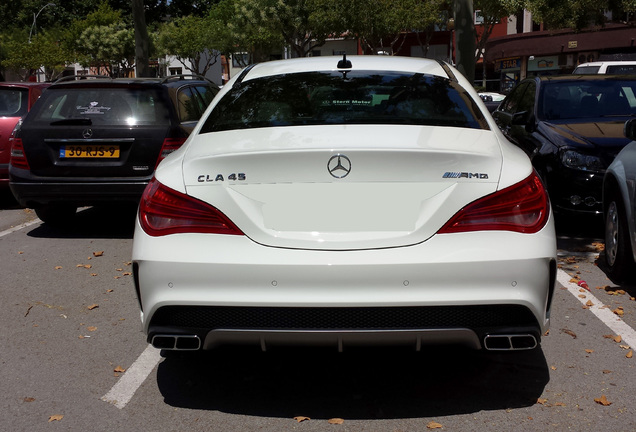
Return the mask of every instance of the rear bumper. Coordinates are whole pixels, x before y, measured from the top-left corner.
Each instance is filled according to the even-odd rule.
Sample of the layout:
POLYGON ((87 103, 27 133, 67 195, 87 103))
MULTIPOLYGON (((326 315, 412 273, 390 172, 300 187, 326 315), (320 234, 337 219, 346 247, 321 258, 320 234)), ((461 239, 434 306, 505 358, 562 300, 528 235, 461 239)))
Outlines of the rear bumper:
POLYGON ((113 181, 109 180, 101 182, 96 181, 86 182, 10 182, 10 188, 21 206, 32 208, 57 203, 65 203, 77 206, 88 206, 111 202, 132 201, 138 201, 150 179, 144 179, 137 181, 113 181))
POLYGON ((0 164, 0 189, 5 189, 9 187, 9 179, 8 168, 8 164, 0 164))
POLYGON ((499 232, 436 235, 424 243, 408 247, 355 251, 312 251, 265 247, 243 236, 199 235, 194 234, 150 237, 137 227, 133 249, 133 267, 144 329, 151 344, 155 338, 175 350, 182 342, 187 349, 210 349, 223 344, 260 344, 262 348, 281 343, 338 346, 364 344, 410 344, 415 347, 427 344, 453 343, 476 348, 484 347, 487 337, 500 337, 493 346, 511 339, 511 350, 520 338, 539 340, 548 327, 556 273, 556 248, 552 219, 543 231, 533 235, 499 232))

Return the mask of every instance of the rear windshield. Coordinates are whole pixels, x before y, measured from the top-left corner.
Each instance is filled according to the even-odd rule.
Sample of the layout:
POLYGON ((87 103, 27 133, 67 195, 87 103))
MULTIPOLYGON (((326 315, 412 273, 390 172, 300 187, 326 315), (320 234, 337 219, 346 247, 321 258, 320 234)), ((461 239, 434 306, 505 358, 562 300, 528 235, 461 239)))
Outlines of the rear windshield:
POLYGON ((596 74, 599 72, 600 66, 578 66, 573 72, 573 74, 596 74))
POLYGON ((482 129, 488 129, 483 115, 472 99, 459 85, 445 78, 421 74, 389 72, 352 71, 345 73, 334 71, 279 75, 249 80, 230 90, 218 103, 203 124, 201 133, 249 128, 333 124, 374 124, 435 125, 482 129))
POLYGON ((77 88, 66 87, 50 88, 43 94, 42 99, 34 108, 28 119, 34 122, 45 122, 52 125, 75 124, 108 125, 160 125, 169 122, 169 115, 166 101, 164 101, 160 92, 153 88, 109 87, 94 88, 88 87, 77 88))
POLYGON ((20 88, 0 88, 0 117, 20 117, 27 113, 28 107, 28 89, 20 88))

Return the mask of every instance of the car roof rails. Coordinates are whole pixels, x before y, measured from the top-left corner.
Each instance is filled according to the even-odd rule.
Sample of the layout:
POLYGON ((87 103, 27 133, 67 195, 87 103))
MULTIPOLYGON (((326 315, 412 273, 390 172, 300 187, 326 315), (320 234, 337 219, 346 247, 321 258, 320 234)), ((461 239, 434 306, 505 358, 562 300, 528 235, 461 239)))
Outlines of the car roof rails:
POLYGON ((69 76, 64 76, 52 82, 54 83, 58 83, 62 82, 75 80, 90 79, 113 79, 109 76, 107 75, 67 75, 69 76))
POLYGON ((164 77, 166 78, 161 79, 160 83, 163 84, 171 81, 192 80, 200 80, 207 81, 214 84, 213 82, 204 76, 197 74, 174 74, 176 75, 171 75, 164 77))

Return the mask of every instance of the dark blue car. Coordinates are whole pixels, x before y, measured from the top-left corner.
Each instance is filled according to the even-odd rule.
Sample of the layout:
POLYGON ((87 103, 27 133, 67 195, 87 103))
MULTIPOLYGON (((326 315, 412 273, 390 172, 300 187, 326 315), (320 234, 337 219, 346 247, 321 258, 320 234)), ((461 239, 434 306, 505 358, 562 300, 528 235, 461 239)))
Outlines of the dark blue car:
POLYGON ((603 210, 602 203, 602 182, 605 171, 622 148, 631 141, 622 134, 627 119, 636 115, 636 76, 581 75, 535 77, 524 80, 514 88, 493 114, 498 125, 509 140, 525 151, 548 188, 553 207, 558 214, 601 214, 603 210))

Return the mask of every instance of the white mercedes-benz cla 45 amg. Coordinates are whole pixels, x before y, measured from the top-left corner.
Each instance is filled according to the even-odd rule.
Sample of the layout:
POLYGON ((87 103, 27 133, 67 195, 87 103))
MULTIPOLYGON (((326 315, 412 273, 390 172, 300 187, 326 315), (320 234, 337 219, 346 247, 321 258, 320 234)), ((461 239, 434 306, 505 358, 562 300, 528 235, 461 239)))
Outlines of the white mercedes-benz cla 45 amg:
POLYGON ((307 58, 267 62, 248 67, 222 88, 184 145, 164 160, 158 167, 141 200, 133 243, 133 267, 144 332, 152 345, 163 350, 209 350, 225 344, 252 344, 263 349, 277 345, 320 345, 342 350, 354 345, 405 344, 417 349, 430 344, 456 344, 478 349, 503 350, 534 349, 548 326, 556 269, 556 246, 554 224, 547 193, 525 154, 502 136, 481 100, 466 79, 446 63, 423 59, 373 56, 307 58))

